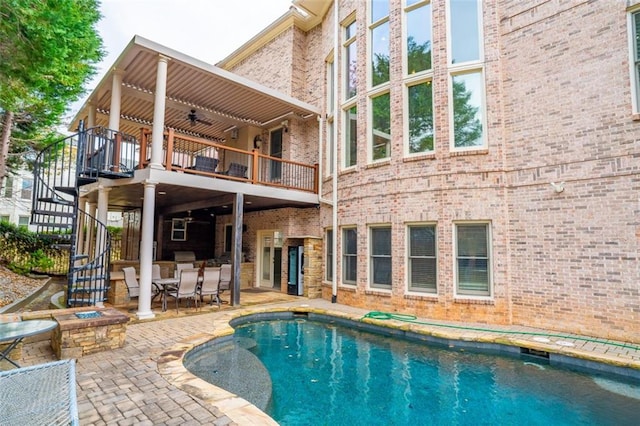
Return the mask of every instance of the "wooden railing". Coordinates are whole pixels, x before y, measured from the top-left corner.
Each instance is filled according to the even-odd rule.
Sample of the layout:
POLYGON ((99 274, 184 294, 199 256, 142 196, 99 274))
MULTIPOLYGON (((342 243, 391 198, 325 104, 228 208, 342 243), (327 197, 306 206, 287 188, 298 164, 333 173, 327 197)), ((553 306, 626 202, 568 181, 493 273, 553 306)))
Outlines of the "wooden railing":
MULTIPOLYGON (((248 151, 220 144, 212 141, 184 135, 178 135, 171 129, 164 134, 162 159, 165 170, 183 172, 256 184, 278 187, 315 193, 318 193, 318 164, 310 165, 302 163, 265 155, 256 150, 248 151)), ((151 132, 145 129, 141 133, 140 158, 139 167, 146 167, 149 161, 151 149, 151 132)))

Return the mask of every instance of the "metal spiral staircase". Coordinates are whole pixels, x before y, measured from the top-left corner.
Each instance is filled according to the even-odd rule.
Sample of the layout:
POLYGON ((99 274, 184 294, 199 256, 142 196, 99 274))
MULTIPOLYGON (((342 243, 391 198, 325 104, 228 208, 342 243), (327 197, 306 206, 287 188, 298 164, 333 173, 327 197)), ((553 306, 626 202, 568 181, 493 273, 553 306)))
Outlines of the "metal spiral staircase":
POLYGON ((99 178, 117 179, 133 176, 134 149, 137 143, 133 137, 117 132, 99 127, 84 130, 81 123, 80 130, 75 134, 53 143, 39 153, 35 162, 31 223, 37 226, 37 233, 51 240, 51 244, 61 249, 69 249, 69 262, 66 304, 70 307, 101 304, 106 298, 109 285, 111 238, 106 225, 80 207, 80 187, 97 182, 99 178))

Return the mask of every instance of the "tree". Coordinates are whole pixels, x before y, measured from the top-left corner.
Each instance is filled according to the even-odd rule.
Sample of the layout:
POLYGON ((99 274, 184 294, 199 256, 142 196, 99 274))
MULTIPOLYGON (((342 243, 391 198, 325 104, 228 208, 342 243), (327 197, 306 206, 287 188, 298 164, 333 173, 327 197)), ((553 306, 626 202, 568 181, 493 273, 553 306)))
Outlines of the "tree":
POLYGON ((101 39, 95 27, 101 16, 99 12, 99 0, 0 0, 0 92, 0 189, 9 170, 33 156, 25 155, 38 151, 51 140, 53 126, 59 123, 69 104, 78 99, 84 92, 84 84, 96 73, 96 65, 104 55, 101 39), (8 157, 10 152, 21 154, 11 157, 12 161, 8 157))

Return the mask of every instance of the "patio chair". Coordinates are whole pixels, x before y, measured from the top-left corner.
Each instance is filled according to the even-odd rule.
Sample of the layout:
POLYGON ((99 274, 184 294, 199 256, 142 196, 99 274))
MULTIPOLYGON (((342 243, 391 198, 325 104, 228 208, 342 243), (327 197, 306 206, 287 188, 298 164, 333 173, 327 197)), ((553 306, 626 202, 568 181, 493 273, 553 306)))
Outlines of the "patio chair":
POLYGON ((247 172, 248 166, 237 163, 236 163, 231 162, 229 166, 228 170, 223 173, 224 174, 230 176, 242 178, 246 178, 246 174, 247 172))
POLYGON ((212 305, 214 300, 215 299, 219 308, 221 302, 219 296, 220 271, 220 267, 205 267, 203 271, 203 278, 199 293, 200 293, 200 298, 201 304, 203 301, 203 297, 207 295, 211 295, 210 305, 212 305))
POLYGON ((195 157, 195 165, 188 168, 188 169, 213 173, 215 172, 219 159, 199 155, 195 157))
POLYGON ((198 305, 198 296, 197 292, 198 288, 198 269, 191 268, 193 269, 182 269, 180 273, 180 280, 176 289, 168 289, 167 295, 176 298, 176 312, 179 313, 179 303, 180 299, 193 299, 196 309, 198 305))
POLYGON ((230 289, 231 278, 232 266, 231 264, 222 264, 220 267, 220 276, 219 293, 223 292, 230 289))
MULTIPOLYGON (((136 271, 134 267, 126 267, 122 269, 124 275, 125 283, 127 287, 130 298, 139 297, 140 293, 140 288, 139 283, 136 277, 136 271)), ((152 302, 160 293, 160 290, 154 285, 151 289, 152 302)), ((158 271, 156 272, 154 268, 152 268, 152 277, 155 272, 159 274, 159 265, 153 265, 153 267, 158 266, 158 271)))
POLYGON ((138 281, 136 277, 136 271, 134 267, 126 267, 121 270, 124 274, 124 278, 130 298, 139 297, 140 289, 138 281))
POLYGON ((192 269, 194 268, 194 264, 192 263, 177 263, 176 266, 175 274, 175 278, 180 278, 181 274, 181 271, 185 269, 192 269))

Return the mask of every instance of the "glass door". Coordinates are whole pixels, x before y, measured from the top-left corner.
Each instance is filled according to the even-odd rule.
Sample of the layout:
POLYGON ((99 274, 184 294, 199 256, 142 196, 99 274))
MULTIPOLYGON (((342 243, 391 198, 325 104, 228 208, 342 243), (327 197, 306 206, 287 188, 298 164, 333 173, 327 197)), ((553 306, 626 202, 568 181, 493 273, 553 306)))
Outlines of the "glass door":
POLYGON ((258 231, 258 254, 256 267, 258 287, 280 289, 282 254, 281 256, 282 246, 282 242, 281 233, 277 231, 267 230, 263 231, 258 231))

